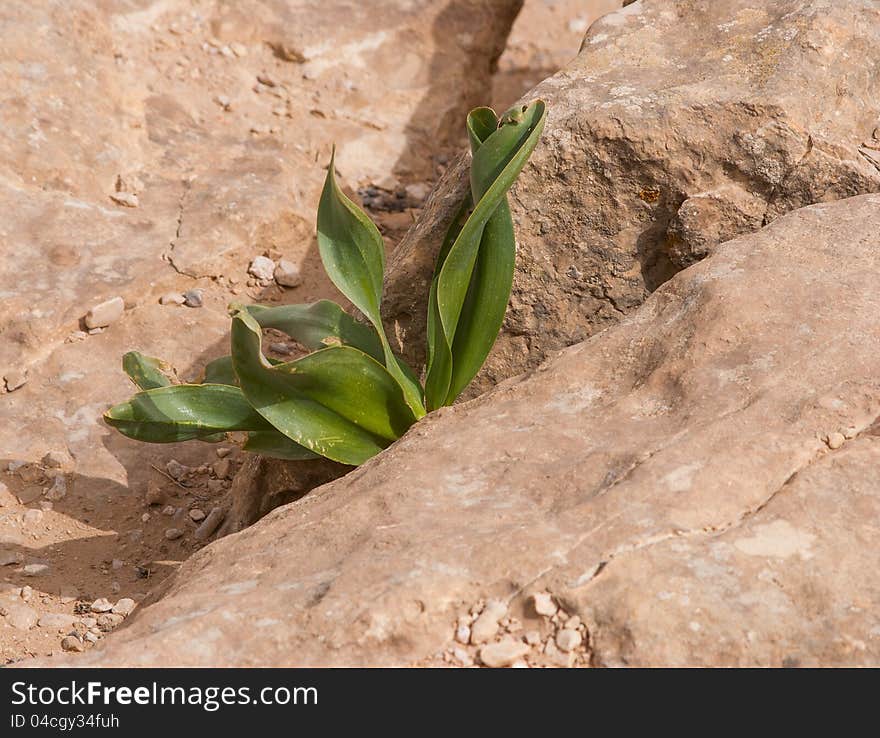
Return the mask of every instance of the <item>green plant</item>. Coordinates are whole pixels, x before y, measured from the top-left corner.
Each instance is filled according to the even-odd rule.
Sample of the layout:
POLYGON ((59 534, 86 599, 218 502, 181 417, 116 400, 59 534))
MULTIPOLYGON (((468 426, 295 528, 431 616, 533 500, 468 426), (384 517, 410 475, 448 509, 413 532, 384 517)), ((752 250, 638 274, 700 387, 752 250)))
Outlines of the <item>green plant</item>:
POLYGON ((448 232, 439 255, 430 291, 427 318, 428 356, 424 388, 413 370, 393 352, 382 325, 380 312, 385 263, 384 244, 378 230, 365 213, 339 190, 332 156, 318 210, 317 229, 320 255, 329 278, 371 324, 360 323, 332 301, 275 307, 233 305, 230 354, 206 365, 202 384, 172 384, 161 361, 131 351, 123 357, 123 368, 141 391, 105 412, 105 421, 130 438, 157 443, 193 440, 216 442, 235 430, 247 434, 244 449, 271 456, 299 460, 321 456, 350 465, 360 464, 390 444, 430 410, 452 403, 479 372, 500 330, 511 291, 515 257, 514 231, 506 194, 534 149, 546 119, 543 101, 513 108, 498 119, 490 108, 477 108, 468 115, 467 127, 472 153, 470 192, 448 232), (260 347, 263 328, 281 329, 313 353, 283 364, 266 358, 260 347))

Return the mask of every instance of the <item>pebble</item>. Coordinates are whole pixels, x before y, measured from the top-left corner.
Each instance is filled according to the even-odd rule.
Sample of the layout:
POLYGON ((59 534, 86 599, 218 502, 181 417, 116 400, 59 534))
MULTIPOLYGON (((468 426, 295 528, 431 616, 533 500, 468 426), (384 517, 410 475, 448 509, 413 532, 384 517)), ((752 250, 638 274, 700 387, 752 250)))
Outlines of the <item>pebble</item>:
POLYGON ((43 575, 49 572, 50 567, 46 564, 40 563, 34 563, 23 566, 22 571, 25 575, 30 577, 43 575))
POLYGON ((272 281, 274 278, 275 263, 267 257, 263 256, 257 256, 252 260, 248 269, 248 273, 260 280, 268 282, 272 281))
POLYGON ((160 296, 159 303, 162 305, 181 305, 185 303, 185 297, 181 293, 170 292, 160 296))
POLYGON ((54 506, 52 501, 39 501, 39 507, 43 512, 47 512, 53 510, 54 506))
POLYGON ((15 391, 27 383, 27 372, 23 369, 13 369, 5 372, 4 379, 6 390, 9 392, 15 391))
POLYGON ((111 563, 111 568, 114 570, 119 570, 123 568, 124 562, 120 559, 113 559, 111 563))
POLYGON ((98 642, 99 636, 91 632, 86 632, 83 638, 93 644, 98 642))
POLYGON ((828 446, 831 450, 835 450, 839 448, 843 445, 845 441, 845 437, 842 433, 838 432, 834 432, 829 434, 826 438, 826 442, 828 446))
POLYGON ((151 518, 150 514, 148 513, 143 513, 141 517, 141 521, 144 523, 148 522, 151 518))
POLYGON ((174 516, 176 513, 176 509, 173 505, 168 505, 163 508, 162 513, 167 516, 174 516))
POLYGON ((173 459, 172 459, 166 463, 166 471, 173 479, 180 480, 189 471, 189 467, 188 467, 173 459))
POLYGON ((220 479, 225 479, 229 477, 231 466, 231 462, 229 458, 222 458, 212 464, 212 470, 215 476, 220 479))
POLYGON ((533 602, 535 610, 539 615, 550 617, 557 613, 557 607, 551 595, 545 591, 541 593, 536 593, 533 597, 533 602))
POLYGON ((225 517, 225 511, 220 507, 214 507, 202 523, 196 530, 194 535, 197 540, 205 540, 211 536, 217 529, 225 517))
POLYGON ((178 539, 184 535, 183 531, 179 529, 175 528, 167 528, 164 533, 165 538, 169 540, 174 540, 178 539))
POLYGON ((427 197, 430 191, 429 186, 423 183, 409 184, 405 188, 406 195, 409 200, 418 203, 423 202, 427 197))
POLYGON ((93 617, 87 617, 83 617, 80 621, 82 625, 89 629, 97 627, 97 619, 93 617))
POLYGON ((184 303, 186 306, 194 308, 200 308, 203 304, 203 296, 204 290, 200 289, 192 289, 183 293, 184 303))
POLYGON ((216 455, 220 458, 224 458, 230 454, 234 449, 231 447, 220 447, 216 449, 216 455))
POLYGON ((52 501, 60 501, 66 496, 67 490, 66 480, 63 475, 55 477, 52 487, 46 492, 46 498, 52 501))
POLYGON ((38 621, 38 626, 43 628, 58 629, 68 629, 74 626, 79 620, 76 616, 60 613, 48 613, 41 615, 38 621))
POLYGON ((110 612, 101 614, 97 618, 97 627, 102 631, 106 631, 111 630, 123 622, 124 618, 122 615, 110 612))
POLYGON ((581 643, 582 638, 580 633, 576 630, 565 628, 557 632, 555 640, 556 644, 560 650, 567 653, 578 647, 581 643))
POLYGON ((99 598, 92 603, 90 607, 91 611, 95 613, 106 613, 111 611, 113 607, 112 603, 110 603, 108 599, 104 598, 99 598))
POLYGON ((110 199, 117 204, 125 207, 136 208, 139 206, 139 201, 138 197, 135 193, 125 192, 115 192, 110 194, 110 199))
POLYGON ((58 450, 51 450, 44 455, 41 460, 41 464, 46 468, 59 469, 63 467, 67 462, 69 458, 66 452, 58 450))
POLYGON ((484 646, 480 649, 479 656, 483 664, 491 668, 500 668, 509 666, 519 659, 526 655, 530 650, 528 645, 510 638, 506 638, 498 642, 484 646))
POLYGON ((468 667, 473 665, 473 660, 466 650, 458 647, 454 647, 451 652, 452 658, 460 664, 460 665, 468 667))
POLYGON ((2 614, 4 614, 9 625, 17 630, 28 631, 36 625, 38 620, 38 614, 34 609, 27 605, 20 603, 11 603, 2 609, 2 614))
POLYGON ((460 624, 457 628, 455 634, 455 640, 462 644, 466 644, 470 641, 471 631, 469 626, 464 624, 460 624))
POLYGON ((26 602, 30 600, 33 594, 33 589, 29 586, 25 586, 21 588, 20 594, 20 598, 26 602))
POLYGON ((541 634, 537 631, 529 631, 524 634, 524 638, 525 642, 531 645, 536 645, 541 642, 541 634))
POLYGON ((298 265, 282 258, 275 267, 273 273, 275 281, 280 285, 286 287, 296 287, 302 284, 303 279, 298 265))
POLYGON ((293 349, 289 344, 283 343, 270 343, 269 348, 272 352, 284 355, 289 355, 293 353, 293 349))
POLYGON ((145 501, 148 506, 153 505, 158 505, 163 504, 166 500, 165 495, 159 483, 155 480, 148 480, 145 496, 145 501))
POLYGON ((475 645, 488 642, 495 636, 499 628, 499 621, 507 614, 507 607, 503 602, 497 601, 489 601, 479 616, 474 622, 471 628, 471 635, 470 639, 471 643, 475 645))
POLYGON ((113 606, 112 613, 126 617, 133 611, 136 605, 135 601, 130 598, 122 598, 113 606))
POLYGON ((32 526, 39 523, 43 520, 44 514, 42 510, 38 509, 29 509, 24 513, 23 520, 24 524, 28 526, 32 526))
POLYGON ((16 504, 16 499, 9 490, 7 485, 4 482, 0 481, 0 507, 10 507, 16 504))
POLYGON ((85 649, 83 642, 76 636, 69 635, 62 639, 61 644, 62 649, 69 652, 83 652, 85 649))
POLYGON ((189 518, 195 522, 199 522, 205 519, 206 513, 200 509, 196 508, 189 511, 189 518))
POLYGON ((121 318, 124 311, 124 301, 120 296, 116 296, 95 306, 89 311, 85 317, 85 324, 87 328, 92 329, 108 326, 121 318))

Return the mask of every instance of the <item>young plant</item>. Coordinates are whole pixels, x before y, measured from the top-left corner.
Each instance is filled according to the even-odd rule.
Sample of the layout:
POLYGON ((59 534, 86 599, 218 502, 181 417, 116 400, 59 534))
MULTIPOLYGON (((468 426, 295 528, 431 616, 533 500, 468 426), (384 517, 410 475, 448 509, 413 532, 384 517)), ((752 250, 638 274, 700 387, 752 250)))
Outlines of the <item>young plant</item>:
POLYGON ((348 465, 359 465, 389 445, 429 411, 453 403, 480 370, 500 331, 511 291, 515 259, 514 231, 506 194, 533 151, 543 129, 546 113, 542 100, 513 108, 498 119, 490 108, 476 108, 466 118, 472 155, 469 193, 444 239, 430 288, 427 319, 428 348, 424 387, 415 372, 393 353, 380 317, 386 249, 378 230, 366 214, 337 187, 332 157, 318 209, 317 232, 320 256, 330 279, 370 323, 362 324, 330 300, 276 307, 232 305, 231 353, 206 365, 202 384, 172 384, 161 361, 131 351, 123 357, 123 368, 141 392, 104 413, 106 422, 134 440, 162 443, 189 440, 219 442, 230 432, 245 432, 244 450, 297 461, 322 456, 348 465), (260 349, 263 328, 279 329, 313 352, 295 361, 279 362, 267 358, 260 349))

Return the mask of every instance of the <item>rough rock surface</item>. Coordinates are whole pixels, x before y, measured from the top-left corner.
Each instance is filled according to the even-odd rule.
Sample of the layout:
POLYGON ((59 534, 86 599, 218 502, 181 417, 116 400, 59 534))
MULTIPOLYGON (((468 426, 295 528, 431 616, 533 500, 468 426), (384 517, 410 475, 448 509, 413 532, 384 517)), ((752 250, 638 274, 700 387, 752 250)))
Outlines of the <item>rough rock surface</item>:
MULTIPOLYGON (((477 400, 435 413, 388 450, 354 472, 199 552, 183 565, 160 602, 136 611, 131 624, 77 664, 130 665, 426 664, 450 647, 467 660, 453 640, 477 602, 506 601, 529 643, 536 594, 549 593, 566 613, 562 629, 584 631, 593 664, 827 665, 880 663, 880 575, 875 564, 880 515, 876 470, 880 457, 880 351, 877 340, 880 196, 870 195, 797 210, 756 233, 727 242, 710 257, 675 276, 618 325, 556 355, 535 372, 507 382, 477 400), (823 440, 835 432, 847 439, 834 451, 823 440)), ((543 653, 565 656, 548 642, 543 653)))
MULTIPOLYGON (((880 190, 880 91, 880 5, 862 0, 642 0, 603 17, 590 27, 578 58, 527 95, 548 100, 548 124, 542 141, 510 195, 519 244, 514 290, 503 333, 469 396, 475 396, 496 382, 540 363, 549 352, 570 345, 619 320, 673 273, 707 255, 718 244, 740 233, 751 232, 796 207, 880 190)), ((423 361, 425 297, 438 246, 466 186, 466 163, 458 162, 431 197, 419 221, 393 255, 385 309, 387 319, 405 354, 417 366, 423 361)))

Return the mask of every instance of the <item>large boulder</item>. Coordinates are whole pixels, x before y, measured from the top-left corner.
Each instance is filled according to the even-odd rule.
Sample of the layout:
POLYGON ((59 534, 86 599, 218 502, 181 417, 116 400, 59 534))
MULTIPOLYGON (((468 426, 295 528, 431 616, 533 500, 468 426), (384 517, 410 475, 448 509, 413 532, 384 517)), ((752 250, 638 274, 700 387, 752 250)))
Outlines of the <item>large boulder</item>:
MULTIPOLYGON (((492 355, 467 396, 475 396, 500 380, 540 363, 551 351, 578 342, 620 319, 678 270, 706 256, 718 244, 738 234, 754 231, 786 212, 802 206, 880 190, 880 63, 875 52, 880 44, 880 6, 860 0, 725 0, 640 0, 599 19, 589 29, 577 58, 526 96, 548 101, 548 123, 541 143, 510 194, 518 241, 517 271, 507 320, 492 355)), ((467 162, 463 160, 450 170, 392 260, 385 309, 390 334, 398 338, 401 350, 417 366, 423 361, 425 297, 439 244, 467 186, 467 162)))
POLYGON ((796 210, 754 234, 737 238, 665 283, 619 324, 553 357, 534 372, 508 381, 478 399, 430 415, 400 441, 356 471, 197 553, 173 576, 165 596, 77 663, 112 666, 391 665, 438 663, 450 651, 461 664, 477 656, 486 663, 539 662, 545 657, 599 665, 845 665, 878 665, 880 654, 875 613, 880 605, 880 574, 876 565, 880 509, 876 472, 880 457, 880 348, 876 336, 880 305, 880 196, 870 195, 796 210))

